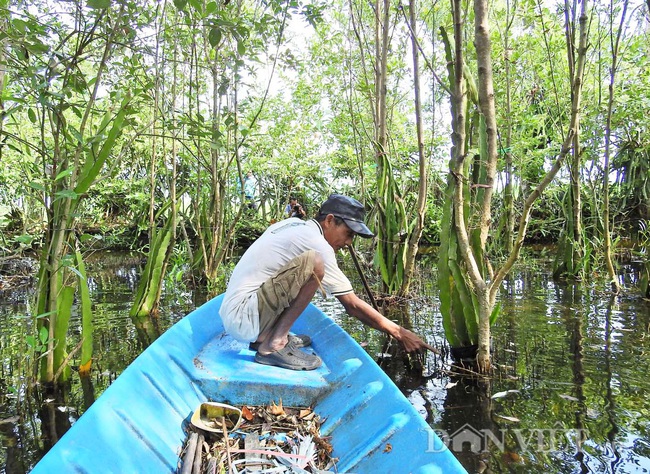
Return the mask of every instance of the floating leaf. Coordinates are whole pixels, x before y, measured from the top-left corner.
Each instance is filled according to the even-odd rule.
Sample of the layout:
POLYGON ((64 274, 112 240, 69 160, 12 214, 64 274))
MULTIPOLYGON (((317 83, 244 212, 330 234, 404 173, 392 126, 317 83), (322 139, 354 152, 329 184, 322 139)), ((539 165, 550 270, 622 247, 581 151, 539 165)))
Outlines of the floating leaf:
POLYGON ((516 423, 520 422, 520 419, 514 417, 502 415, 495 415, 495 416, 504 420, 516 423))
POLYGON ((517 453, 515 452, 509 451, 505 451, 502 456, 503 460, 507 463, 514 463, 512 462, 519 463, 524 462, 523 458, 517 453))
POLYGON ((566 400, 577 402, 579 401, 579 399, 575 397, 565 394, 559 394, 560 398, 562 398, 566 400))
POLYGON ((387 443, 385 447, 383 452, 386 453, 390 453, 392 450, 392 445, 389 443, 387 443))
POLYGON ((508 394, 515 393, 519 393, 519 390, 509 390, 505 391, 499 392, 491 396, 491 399, 497 399, 506 397, 508 394))

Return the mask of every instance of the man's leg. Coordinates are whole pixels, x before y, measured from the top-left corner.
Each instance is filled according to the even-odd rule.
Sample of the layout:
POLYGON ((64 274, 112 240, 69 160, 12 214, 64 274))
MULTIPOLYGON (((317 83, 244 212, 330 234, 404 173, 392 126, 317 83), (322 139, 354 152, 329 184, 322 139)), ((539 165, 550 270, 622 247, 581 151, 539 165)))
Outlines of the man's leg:
POLYGON ((308 305, 319 287, 324 275, 324 263, 321 257, 318 253, 314 253, 313 266, 311 277, 307 279, 300 289, 297 295, 282 312, 272 324, 260 333, 257 339, 260 344, 258 352, 264 355, 280 350, 287 344, 289 330, 308 305))

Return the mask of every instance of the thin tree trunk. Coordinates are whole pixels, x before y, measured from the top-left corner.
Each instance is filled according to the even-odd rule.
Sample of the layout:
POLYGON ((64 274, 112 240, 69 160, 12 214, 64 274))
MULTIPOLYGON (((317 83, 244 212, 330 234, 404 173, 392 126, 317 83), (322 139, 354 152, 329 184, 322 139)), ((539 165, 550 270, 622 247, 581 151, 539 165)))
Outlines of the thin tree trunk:
POLYGON ((507 23, 504 36, 505 66, 506 92, 506 113, 505 148, 504 152, 505 164, 504 213, 505 217, 504 227, 505 231, 504 240, 507 253, 511 252, 513 247, 515 222, 513 168, 511 146, 512 146, 511 95, 512 79, 510 65, 510 47, 509 42, 510 30, 514 15, 511 15, 511 1, 506 0, 506 21, 507 23))
MULTIPOLYGON (((84 194, 94 179, 82 174, 87 168, 81 166, 81 161, 86 145, 84 141, 80 141, 72 146, 72 165, 67 154, 63 152, 65 148, 61 141, 67 139, 66 124, 58 113, 67 99, 64 95, 55 110, 48 110, 53 142, 53 153, 50 173, 44 172, 44 177, 54 183, 51 190, 50 206, 47 212, 49 222, 46 237, 45 251, 48 255, 40 260, 46 268, 40 270, 39 292, 37 304, 38 314, 49 314, 46 323, 48 331, 47 355, 41 359, 40 376, 42 382, 56 383, 55 374, 62 373, 59 365, 58 354, 63 354, 66 343, 66 333, 57 334, 58 303, 68 272, 63 263, 65 252, 65 246, 73 232, 75 217, 73 212, 79 201, 70 197, 58 199, 56 192, 72 190, 77 194, 84 194), (57 174, 71 166, 73 171, 70 177, 57 180, 57 174), (55 346, 60 347, 55 358, 55 346), (85 183, 79 183, 82 178, 85 183)), ((85 108, 78 130, 78 135, 83 137, 91 121, 91 117, 110 54, 113 48, 116 29, 104 40, 102 56, 97 67, 94 86, 85 108)), ((104 14, 100 14, 94 23, 86 30, 77 33, 77 48, 74 54, 75 60, 81 61, 95 34, 95 30, 104 19, 104 14)), ((41 123, 43 140, 42 147, 46 148, 44 130, 45 120, 41 123)), ((121 18, 125 7, 121 7, 116 18, 121 18)), ((67 331, 67 324, 58 326, 60 331, 67 331)), ((39 319, 38 327, 44 321, 39 319)), ((45 160, 43 166, 46 170, 45 160)))
POLYGON ((508 274, 518 257, 521 249, 528 225, 533 204, 555 177, 563 165, 567 156, 572 149, 573 143, 573 136, 579 124, 582 89, 582 79, 585 67, 588 35, 587 24, 587 0, 583 0, 580 21, 580 30, 578 52, 576 60, 575 79, 572 85, 572 97, 570 123, 559 154, 554 164, 534 190, 526 199, 519 222, 519 228, 513 250, 504 264, 495 274, 490 284, 490 301, 495 301, 497 293, 503 280, 508 274))
MULTIPOLYGON (((378 223, 377 230, 377 237, 378 243, 377 252, 386 269, 385 273, 392 272, 394 268, 393 254, 394 236, 390 231, 389 221, 394 218, 388 211, 388 201, 394 202, 395 196, 391 194, 393 190, 389 183, 392 177, 386 168, 389 166, 387 158, 388 149, 387 144, 387 89, 386 82, 388 58, 390 7, 390 0, 382 0, 376 3, 375 12, 375 88, 374 105, 376 112, 375 134, 374 141, 377 183, 379 191, 377 198, 376 209, 378 223)), ((383 279, 383 292, 390 292, 393 281, 390 276, 383 279)))
MULTIPOLYGON (((7 37, 0 39, 0 114, 4 117, 4 109, 5 111, 3 96, 4 96, 6 71, 6 53, 5 49, 9 43, 7 37)), ((6 32, 9 24, 9 11, 4 9, 0 13, 0 32, 6 32)), ((0 137, 2 135, 4 120, 0 120, 0 137)), ((2 158, 2 148, 0 148, 0 162, 2 158)))
MULTIPOLYGON (((475 20, 475 45, 477 54, 478 72, 479 79, 478 84, 479 108, 484 118, 486 127, 487 146, 486 181, 482 198, 480 214, 480 250, 485 250, 491 222, 491 201, 493 192, 498 154, 497 149, 497 132, 491 56, 491 47, 489 25, 488 4, 487 0, 475 0, 474 4, 475 20)), ((483 276, 479 273, 470 273, 476 288, 479 301, 479 335, 477 362, 480 370, 487 372, 490 368, 490 319, 493 303, 489 298, 489 289, 483 276)))
MULTIPOLYGON (((463 194, 463 173, 465 120, 463 115, 465 103, 464 84, 462 76, 462 21, 460 15, 460 0, 453 2, 454 31, 456 54, 454 61, 454 90, 452 96, 453 143, 454 147, 451 171, 456 181, 453 198, 454 222, 460 252, 465 266, 464 271, 471 280, 478 303, 479 326, 478 330, 479 342, 477 361, 480 370, 487 371, 490 367, 490 320, 500 285, 518 257, 525 234, 533 203, 554 178, 575 143, 575 135, 579 129, 582 80, 586 59, 587 37, 587 10, 586 1, 582 2, 579 43, 572 86, 571 121, 560 154, 553 166, 526 201, 520 221, 519 231, 511 253, 506 262, 497 272, 488 283, 480 271, 480 265, 471 247, 464 214, 465 198, 463 194)), ((475 18, 475 38, 479 75, 479 105, 485 121, 487 149, 487 170, 485 199, 490 200, 496 167, 496 126, 490 52, 487 0, 475 0, 474 6, 475 18)), ((485 245, 486 232, 490 222, 490 204, 481 200, 480 230, 481 234, 481 246, 485 245)))
MULTIPOLYGON (((177 203, 178 198, 177 193, 178 169, 177 165, 178 141, 178 136, 179 132, 176 126, 173 133, 171 151, 172 173, 170 187, 170 193, 172 209, 171 211, 172 227, 172 233, 171 240, 173 248, 177 238, 177 229, 178 211, 179 207, 177 203)), ((172 103, 176 103, 177 99, 178 69, 178 42, 174 42, 173 59, 173 74, 171 94, 172 103)), ((175 124, 176 118, 175 107, 171 108, 170 115, 171 122, 175 124)))
POLYGON ((606 122, 605 135, 605 155, 603 177, 603 210, 605 249, 605 260, 610 280, 611 288, 614 293, 620 293, 620 286, 615 271, 613 263, 611 244, 610 215, 609 188, 610 161, 611 147, 611 137, 612 131, 611 127, 615 90, 615 78, 618 66, 618 54, 620 41, 626 18, 626 14, 628 6, 628 0, 624 0, 619 26, 615 39, 612 25, 614 14, 613 10, 614 6, 612 1, 610 5, 610 41, 612 57, 612 62, 610 72, 610 79, 608 87, 608 98, 606 122))
MULTIPOLYGON (((570 183, 569 203, 568 230, 564 235, 565 245, 560 247, 558 258, 559 264, 556 269, 555 273, 558 277, 562 271, 571 277, 579 277, 584 267, 582 260, 583 253, 582 249, 583 243, 582 218, 581 181, 580 175, 581 161, 580 130, 580 121, 578 120, 573 131, 572 155, 569 163, 570 183)), ((571 4, 569 0, 565 0, 565 35, 567 47, 567 57, 569 72, 569 77, 572 85, 578 81, 582 82, 582 76, 578 77, 578 73, 576 61, 576 50, 575 45, 577 0, 571 4)), ((572 102, 575 92, 574 87, 571 88, 572 102)))
POLYGON ((418 197, 415 217, 416 221, 409 238, 404 267, 404 274, 402 284, 399 293, 400 296, 407 296, 413 276, 418 248, 419 243, 424 227, 424 220, 427 202, 427 193, 428 187, 426 159, 424 151, 422 114, 421 109, 420 89, 419 56, 415 31, 416 26, 415 9, 416 4, 415 0, 409 0, 409 20, 412 44, 413 69, 414 73, 414 101, 416 120, 416 128, 418 144, 419 170, 418 197))

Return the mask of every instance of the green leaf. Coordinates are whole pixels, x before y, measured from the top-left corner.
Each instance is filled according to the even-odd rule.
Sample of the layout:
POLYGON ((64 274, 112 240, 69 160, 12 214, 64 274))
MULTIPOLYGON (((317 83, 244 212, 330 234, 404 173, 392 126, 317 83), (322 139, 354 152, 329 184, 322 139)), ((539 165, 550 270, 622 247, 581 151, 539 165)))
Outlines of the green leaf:
POLYGON ((27 27, 27 23, 24 21, 18 18, 14 18, 10 21, 13 27, 17 32, 25 34, 27 27))
POLYGON ((46 191, 45 187, 41 184, 36 182, 29 182, 28 185, 28 187, 30 187, 39 191, 45 192, 46 191))
POLYGON ((493 309, 490 318, 490 325, 492 326, 498 318, 501 312, 501 302, 498 302, 493 309))
POLYGON ((55 182, 60 180, 61 179, 70 175, 73 173, 73 169, 71 168, 69 168, 65 170, 58 173, 54 180, 55 182))
POLYGON ((215 12, 217 10, 218 6, 216 2, 212 1, 208 3, 205 10, 207 15, 208 15, 215 12))
POLYGON ((216 27, 214 27, 210 30, 209 35, 209 41, 211 45, 211 46, 216 48, 217 46, 220 42, 222 37, 222 33, 220 28, 216 27))
POLYGON ((182 11, 186 9, 185 8, 187 4, 187 0, 174 0, 174 4, 178 10, 182 11))
POLYGON ((39 331, 39 340, 42 344, 46 344, 48 340, 49 336, 49 333, 47 327, 43 326, 42 326, 39 331))
POLYGON ((202 14, 203 12, 203 3, 198 0, 189 0, 189 2, 192 7, 197 13, 202 14))
POLYGON ((29 108, 28 111, 28 117, 32 124, 37 122, 37 118, 36 114, 32 108, 29 108))
POLYGON ((84 233, 79 238, 80 242, 83 243, 87 242, 91 240, 101 240, 102 238, 101 236, 97 235, 88 234, 84 233))
POLYGON ((103 9, 110 8, 111 4, 111 0, 87 0, 87 6, 92 9, 103 9))
POLYGON ((56 313, 56 311, 48 311, 50 312, 43 313, 36 316, 36 319, 43 319, 48 317, 51 315, 56 313))
POLYGON ((26 337, 26 342, 28 346, 35 349, 36 347, 36 340, 34 337, 34 336, 29 335, 27 336, 26 337))
POLYGON ((14 237, 16 238, 13 239, 19 243, 26 245, 30 245, 34 239, 34 237, 30 235, 26 234, 25 234, 14 237))
POLYGON ((81 134, 75 127, 71 126, 68 127, 70 133, 79 143, 83 143, 83 138, 81 134))
POLYGON ((55 199, 63 198, 74 199, 72 200, 77 199, 78 195, 77 193, 70 189, 65 189, 55 193, 56 198, 55 199))
POLYGON ((78 276, 80 280, 85 280, 85 276, 76 268, 71 266, 68 269, 78 276))
POLYGON ((243 41, 237 41, 237 51, 240 56, 243 56, 246 50, 246 47, 243 41))
POLYGON ((173 223, 173 219, 168 217, 164 227, 152 237, 150 250, 135 297, 134 303, 130 311, 130 317, 141 317, 149 314, 154 306, 158 304, 159 299, 164 277, 164 273, 169 257, 168 249, 172 239, 173 223))
POLYGON ((114 118, 110 112, 107 112, 99 129, 104 131, 110 124, 111 127, 107 134, 102 134, 103 139, 100 151, 96 154, 87 154, 80 174, 78 183, 74 191, 78 194, 82 194, 86 192, 95 180, 104 164, 108 158, 116 141, 120 134, 125 124, 126 116, 130 112, 128 106, 129 99, 127 98, 122 104, 120 110, 114 118))

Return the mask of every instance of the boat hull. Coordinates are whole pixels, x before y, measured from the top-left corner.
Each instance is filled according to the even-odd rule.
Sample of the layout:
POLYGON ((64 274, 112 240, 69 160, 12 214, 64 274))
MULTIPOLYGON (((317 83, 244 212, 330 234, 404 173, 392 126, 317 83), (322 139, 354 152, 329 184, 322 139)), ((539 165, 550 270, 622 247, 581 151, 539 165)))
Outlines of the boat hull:
POLYGON ((293 331, 311 335, 313 349, 323 360, 323 365, 315 371, 293 371, 254 363, 254 353, 247 346, 226 335, 218 313, 222 299, 220 295, 192 312, 167 331, 140 355, 109 387, 35 467, 33 474, 60 472, 92 473, 117 472, 155 473, 176 472, 181 448, 186 438, 184 428, 197 406, 204 401, 224 402, 233 405, 264 405, 281 399, 284 406, 311 406, 325 421, 320 428, 322 436, 330 436, 338 472, 361 473, 462 473, 466 471, 394 384, 367 354, 346 332, 314 306, 310 304, 294 326, 293 331))

